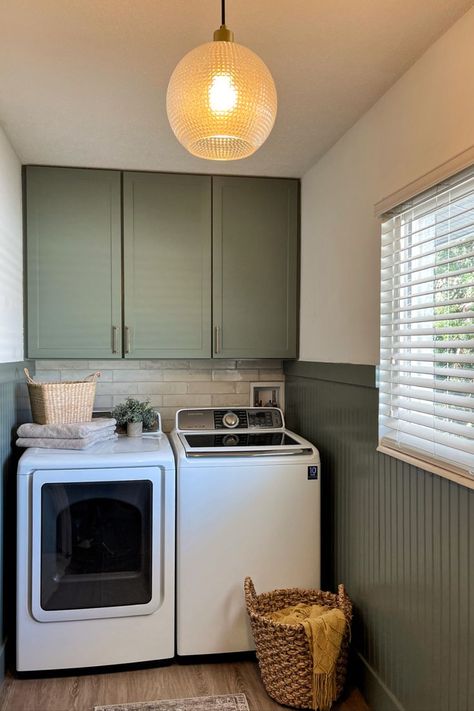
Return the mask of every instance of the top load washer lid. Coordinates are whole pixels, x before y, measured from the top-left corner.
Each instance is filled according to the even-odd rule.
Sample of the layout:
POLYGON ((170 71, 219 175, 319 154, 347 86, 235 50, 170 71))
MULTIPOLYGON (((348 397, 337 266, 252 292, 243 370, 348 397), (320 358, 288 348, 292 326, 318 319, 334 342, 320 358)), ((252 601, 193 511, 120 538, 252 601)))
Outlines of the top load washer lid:
POLYGON ((274 456, 281 457, 314 456, 316 452, 315 448, 308 442, 294 433, 287 431, 269 431, 256 433, 248 431, 244 432, 240 430, 223 433, 216 433, 196 434, 192 432, 178 432, 173 434, 173 438, 177 438, 183 446, 185 457, 189 459, 196 458, 262 457, 274 456))

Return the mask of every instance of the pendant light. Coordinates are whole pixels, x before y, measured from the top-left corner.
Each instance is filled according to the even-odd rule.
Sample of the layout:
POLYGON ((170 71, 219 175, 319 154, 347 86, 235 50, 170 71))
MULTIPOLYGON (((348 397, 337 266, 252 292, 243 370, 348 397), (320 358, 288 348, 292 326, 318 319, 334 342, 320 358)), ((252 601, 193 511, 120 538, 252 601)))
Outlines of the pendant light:
POLYGON ((234 36, 225 23, 225 0, 221 0, 221 27, 214 32, 214 41, 198 46, 183 57, 174 70, 170 79, 167 92, 167 114, 172 129, 179 142, 193 155, 210 160, 235 160, 250 156, 264 143, 271 131, 275 121, 277 106, 277 95, 273 78, 263 61, 251 50, 234 42, 234 36))

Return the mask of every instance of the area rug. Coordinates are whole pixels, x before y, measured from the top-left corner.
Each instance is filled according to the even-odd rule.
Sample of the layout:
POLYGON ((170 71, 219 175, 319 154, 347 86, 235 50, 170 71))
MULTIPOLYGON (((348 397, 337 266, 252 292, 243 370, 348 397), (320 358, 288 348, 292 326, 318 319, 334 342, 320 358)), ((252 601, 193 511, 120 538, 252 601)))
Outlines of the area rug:
POLYGON ((130 703, 101 706, 95 706, 93 711, 249 711, 249 709, 246 698, 244 694, 228 694, 230 695, 207 696, 179 699, 159 700, 151 702, 146 702, 130 703))

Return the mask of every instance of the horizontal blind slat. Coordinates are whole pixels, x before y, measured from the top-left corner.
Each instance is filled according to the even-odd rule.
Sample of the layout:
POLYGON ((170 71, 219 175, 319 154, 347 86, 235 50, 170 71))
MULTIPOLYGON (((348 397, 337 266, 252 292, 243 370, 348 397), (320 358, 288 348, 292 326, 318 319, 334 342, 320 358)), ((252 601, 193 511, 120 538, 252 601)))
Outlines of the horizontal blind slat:
MULTIPOLYGON (((396 266, 409 265, 412 261, 436 255, 440 252, 439 242, 442 236, 438 235, 426 240, 423 244, 414 245, 410 244, 402 247, 396 251, 390 252, 382 250, 382 258, 381 256, 382 269, 386 269, 396 266), (427 250, 418 251, 418 248, 427 246, 427 250), (406 255, 402 253, 409 253, 406 255)), ((469 225, 469 234, 456 236, 457 232, 461 232, 468 227, 466 226, 444 235, 448 240, 442 251, 457 249, 466 245, 474 242, 474 223, 469 225)))
POLYGON ((431 415, 440 418, 449 418, 450 421, 467 423, 472 424, 472 420, 474 411, 469 409, 463 410, 452 407, 440 405, 432 402, 425 402, 418 400, 410 399, 410 400, 399 397, 385 396, 381 395, 381 413, 388 416, 394 407, 401 410, 417 412, 431 415))
POLYGON ((409 362, 404 366, 397 364, 393 365, 386 361, 381 361, 380 368, 379 370, 385 374, 388 379, 390 373, 401 373, 401 372, 422 374, 431 375, 437 375, 445 377, 450 376, 458 378, 463 378, 474 379, 474 368, 465 367, 461 368, 453 368, 431 367, 424 368, 409 362))
POLYGON ((399 396, 408 400, 412 399, 423 400, 440 404, 451 405, 458 408, 471 409, 474 416, 474 400, 468 395, 464 396, 438 393, 435 400, 430 392, 421 388, 416 392, 411 391, 402 385, 382 383, 380 385, 380 392, 393 396, 399 396))
MULTIPOLYGON (((469 219, 468 221, 457 224, 443 232, 438 229, 440 224, 438 221, 436 225, 424 227, 422 231, 436 230, 436 235, 431 235, 416 241, 412 241, 413 232, 408 235, 402 235, 397 231, 393 231, 386 234, 386 239, 382 240, 382 259, 392 255, 400 254, 405 251, 418 248, 440 239, 447 238, 451 245, 458 243, 458 239, 462 239, 462 237, 456 237, 457 233, 474 227, 474 220, 469 219), (410 244, 405 247, 404 243, 405 240, 410 240, 410 244), (448 238, 454 236, 453 240, 448 238)), ((470 219, 472 216, 472 207, 464 211, 468 214, 470 219)), ((452 218, 447 218, 447 222, 452 222, 452 218)))
POLYGON ((384 422, 383 423, 386 430, 396 433, 396 441, 401 442, 410 442, 421 449, 424 449, 436 453, 437 449, 441 450, 452 449, 451 455, 455 461, 461 461, 472 466, 474 462, 472 458, 474 454, 474 445, 458 437, 419 426, 407 425, 400 421, 396 430, 392 428, 384 422))
MULTIPOLYGON (((389 356, 391 358, 396 362, 400 361, 425 362, 442 363, 440 362, 455 363, 461 363, 470 365, 474 365, 474 352, 467 354, 455 354, 435 353, 431 354, 423 353, 415 353, 402 351, 401 350, 389 356)), ((382 354, 382 360, 388 359, 382 354)), ((385 350, 391 351, 391 349, 389 348, 385 350)))
POLYGON ((422 316, 416 316, 411 318, 407 317, 401 318, 393 318, 390 320, 383 321, 383 326, 396 326, 406 324, 418 324, 442 321, 449 321, 470 319, 474 319, 474 311, 462 311, 460 312, 450 312, 442 314, 429 314, 422 316))
MULTIPOLYGON (((426 388, 434 391, 439 390, 445 392, 457 392, 461 393, 474 394, 474 384, 469 381, 459 382, 448 381, 442 379, 422 378, 414 376, 405 377, 401 376, 393 376, 391 379, 391 383, 397 385, 404 385, 419 388, 426 388)), ((436 400, 436 395, 434 395, 432 400, 436 400)), ((472 403, 474 408, 474 400, 473 398, 472 403)))
MULTIPOLYGON (((392 299, 386 304, 382 304, 382 314, 394 313, 402 313, 406 311, 426 310, 432 308, 439 308, 474 303, 474 297, 467 296, 464 298, 460 298, 442 301, 435 301, 433 300, 401 306, 394 307, 392 303, 398 299, 392 299)), ((403 300, 409 300, 407 298, 403 300)))
MULTIPOLYGON (((391 288, 393 289, 386 289, 382 294, 382 303, 386 302, 390 303, 393 301, 406 300, 414 298, 418 298, 432 295, 436 297, 437 295, 452 292, 456 290, 466 290, 474 287, 474 280, 458 286, 450 286, 434 288, 430 288, 429 290, 419 291, 408 294, 400 294, 400 290, 409 289, 411 285, 407 285, 391 288)), ((466 298, 470 298, 468 295, 466 298)))
POLYGON ((413 452, 417 453, 423 457, 424 453, 435 461, 439 460, 459 466, 465 469, 467 473, 473 474, 474 470, 472 458, 471 454, 458 451, 448 446, 444 446, 438 443, 429 442, 420 438, 414 437, 406 433, 397 433, 391 437, 386 435, 381 437, 381 443, 387 443, 389 447, 391 441, 394 447, 409 454, 413 452))
MULTIPOLYGON (((461 336, 466 335, 471 336, 474 332, 474 326, 469 325, 465 327, 459 326, 436 328, 424 328, 419 326, 412 329, 406 329, 395 330, 391 332, 391 337, 402 338, 406 338, 408 343, 410 339, 418 338, 422 336, 434 336, 439 338, 442 336, 461 336)), ((382 336, 385 337, 390 333, 390 327, 384 325, 382 328, 382 336)), ((436 344, 435 348, 442 348, 445 341, 443 340, 437 340, 433 342, 436 344)), ((465 342, 460 338, 459 343, 465 342)))
MULTIPOLYGON (((473 271, 473 267, 469 266, 458 270, 437 275, 432 274, 429 276, 412 280, 409 282, 398 282, 395 284, 395 288, 404 288, 416 286, 436 281, 441 282, 439 281, 447 280, 467 274, 471 274, 473 271)), ((394 289, 393 278, 390 277, 382 280, 382 284, 386 285, 382 288, 382 293, 386 291, 390 291, 394 289), (387 287, 388 283, 390 283, 391 287, 387 287)))
MULTIPOLYGON (((464 254, 448 257, 438 261, 432 261, 415 267, 414 262, 425 259, 425 255, 419 256, 415 256, 408 260, 384 267, 382 261, 382 281, 389 279, 393 279, 400 276, 410 276, 423 271, 435 269, 458 262, 468 260, 474 258, 474 251, 470 251, 464 254), (398 267, 406 267, 406 269, 401 269, 398 267)), ((455 270, 444 273, 435 277, 438 278, 442 276, 456 274, 455 270)), ((438 255, 441 250, 437 250, 433 254, 438 255)), ((447 246, 443 251, 450 250, 447 246)), ((409 283, 413 283, 412 279, 409 283)), ((469 243, 473 241, 472 238, 469 243)))
POLYGON ((404 431, 425 438, 444 443, 453 441, 456 442, 457 448, 463 451, 474 453, 474 429, 464 425, 451 423, 435 417, 429 418, 429 415, 419 415, 408 411, 404 411, 406 414, 397 413, 396 417, 388 416, 384 416, 384 425, 394 430, 404 431), (456 439, 450 438, 450 435, 454 435, 456 439))
POLYGON ((409 343, 405 341, 395 341, 392 345, 397 348, 419 348, 442 349, 455 349, 459 348, 464 349, 474 349, 474 340, 460 340, 462 339, 454 340, 436 341, 429 339, 423 340, 415 339, 411 339, 409 343))

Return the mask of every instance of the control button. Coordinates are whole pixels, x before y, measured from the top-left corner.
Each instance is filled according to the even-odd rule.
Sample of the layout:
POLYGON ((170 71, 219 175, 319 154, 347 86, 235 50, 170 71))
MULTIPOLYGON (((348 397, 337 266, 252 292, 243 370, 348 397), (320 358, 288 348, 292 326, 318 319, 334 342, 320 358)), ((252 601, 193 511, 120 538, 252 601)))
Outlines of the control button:
POLYGON ((223 425, 229 428, 234 428, 238 426, 239 422, 239 418, 236 413, 229 411, 223 417, 223 425))

